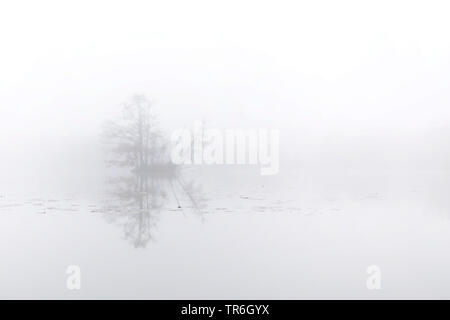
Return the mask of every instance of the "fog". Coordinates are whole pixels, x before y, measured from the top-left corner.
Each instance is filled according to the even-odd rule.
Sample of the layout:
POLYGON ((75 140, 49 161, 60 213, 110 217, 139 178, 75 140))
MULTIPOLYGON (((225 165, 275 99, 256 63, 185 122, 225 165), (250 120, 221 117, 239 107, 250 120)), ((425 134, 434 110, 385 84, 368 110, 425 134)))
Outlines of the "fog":
POLYGON ((188 1, 13 1, 0 4, 0 182, 1 256, 0 297, 47 298, 377 298, 419 297, 448 298, 448 257, 450 202, 447 195, 450 185, 450 96, 448 91, 450 70, 449 4, 444 1, 312 1, 188 1), (279 130, 279 174, 262 178, 255 166, 201 166, 182 170, 182 178, 199 186, 198 194, 204 203, 200 214, 182 183, 172 188, 166 182, 156 188, 170 197, 161 204, 158 223, 150 231, 156 240, 139 249, 123 239, 122 226, 108 221, 107 196, 109 170, 105 165, 105 149, 101 138, 105 123, 120 118, 123 105, 135 94, 145 95, 151 101, 159 129, 168 137, 176 129, 191 127, 195 121, 204 121, 207 128, 223 130, 268 128, 279 130), (65 288, 65 269, 69 264, 82 265, 83 289, 76 293, 65 288), (366 266, 378 264, 383 272, 383 290, 371 291, 365 288, 366 266), (411 285, 406 274, 418 280, 411 285), (113 278, 117 287, 108 289, 113 278))

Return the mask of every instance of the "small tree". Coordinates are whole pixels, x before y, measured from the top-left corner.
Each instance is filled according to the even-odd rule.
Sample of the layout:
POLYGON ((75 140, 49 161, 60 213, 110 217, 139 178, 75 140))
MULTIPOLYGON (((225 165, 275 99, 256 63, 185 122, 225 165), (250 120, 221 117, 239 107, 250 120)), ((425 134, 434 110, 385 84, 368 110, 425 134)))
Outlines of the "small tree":
POLYGON ((114 205, 110 200, 107 210, 107 218, 111 221, 116 221, 123 225, 125 236, 133 241, 135 247, 144 247, 152 237, 151 229, 156 225, 157 217, 167 200, 167 186, 172 192, 174 197, 178 204, 178 208, 182 210, 174 183, 178 183, 178 190, 186 194, 194 209, 200 209, 200 200, 195 199, 194 195, 196 191, 191 184, 185 184, 179 174, 178 167, 169 161, 168 149, 169 143, 158 128, 152 105, 143 95, 134 95, 129 101, 123 105, 123 113, 121 118, 115 121, 111 121, 106 124, 103 136, 105 145, 110 153, 110 158, 106 161, 110 166, 126 168, 125 176, 117 176, 110 180, 110 185, 114 187, 113 194, 117 201, 114 205))
POLYGON ((127 167, 137 172, 144 173, 151 169, 153 164, 156 168, 167 162, 167 144, 161 132, 158 128, 156 118, 153 113, 153 107, 149 100, 143 95, 134 95, 129 102, 124 104, 122 118, 117 121, 111 121, 106 124, 104 133, 105 143, 113 156, 108 162, 111 166, 127 167))

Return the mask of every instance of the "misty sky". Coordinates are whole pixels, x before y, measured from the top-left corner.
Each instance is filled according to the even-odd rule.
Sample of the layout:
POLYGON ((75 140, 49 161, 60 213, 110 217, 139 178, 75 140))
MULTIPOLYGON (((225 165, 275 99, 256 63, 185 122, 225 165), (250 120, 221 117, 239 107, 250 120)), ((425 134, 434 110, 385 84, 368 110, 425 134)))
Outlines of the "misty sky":
POLYGON ((117 114, 121 103, 134 93, 145 93, 153 100, 162 126, 168 130, 191 125, 194 120, 204 119, 209 126, 219 128, 276 128, 280 130, 282 153, 286 155, 284 162, 345 163, 351 166, 370 161, 385 165, 396 159, 403 163, 421 157, 426 164, 437 163, 444 169, 450 155, 447 148, 450 132, 447 126, 450 114, 448 89, 450 69, 449 4, 445 1, 310 1, 300 4, 296 1, 229 1, 221 3, 213 1, 4 1, 0 6, 0 100, 0 122, 3 168, 11 168, 25 159, 29 167, 42 156, 48 162, 47 154, 58 153, 72 159, 84 152, 83 161, 95 147, 102 123, 117 114))

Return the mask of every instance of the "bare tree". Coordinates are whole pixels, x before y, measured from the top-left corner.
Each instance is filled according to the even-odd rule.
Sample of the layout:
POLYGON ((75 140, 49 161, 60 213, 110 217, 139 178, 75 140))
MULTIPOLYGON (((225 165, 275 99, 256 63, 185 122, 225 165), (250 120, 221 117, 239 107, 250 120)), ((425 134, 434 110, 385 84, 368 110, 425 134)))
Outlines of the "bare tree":
POLYGON ((109 185, 113 187, 112 194, 115 200, 110 200, 106 208, 108 221, 115 221, 123 226, 125 237, 132 240, 135 247, 144 247, 152 238, 152 229, 156 224, 159 213, 168 199, 167 189, 171 192, 178 205, 178 210, 184 212, 180 202, 184 195, 195 211, 200 212, 202 205, 202 197, 195 197, 199 192, 192 183, 185 183, 180 174, 179 168, 170 161, 168 151, 169 142, 165 138, 158 126, 151 102, 142 95, 134 95, 129 102, 123 105, 123 114, 121 118, 115 121, 111 121, 106 124, 103 136, 105 145, 111 157, 107 160, 108 165, 125 169, 124 176, 117 176, 109 180, 109 185))
POLYGON ((110 165, 130 168, 137 172, 145 174, 158 169, 164 169, 163 164, 173 169, 174 166, 169 166, 167 151, 168 142, 164 138, 162 133, 158 128, 156 119, 151 102, 143 95, 134 95, 129 102, 124 104, 123 109, 123 115, 121 119, 115 121, 111 121, 106 124, 104 132, 104 141, 113 157, 107 161, 110 165))

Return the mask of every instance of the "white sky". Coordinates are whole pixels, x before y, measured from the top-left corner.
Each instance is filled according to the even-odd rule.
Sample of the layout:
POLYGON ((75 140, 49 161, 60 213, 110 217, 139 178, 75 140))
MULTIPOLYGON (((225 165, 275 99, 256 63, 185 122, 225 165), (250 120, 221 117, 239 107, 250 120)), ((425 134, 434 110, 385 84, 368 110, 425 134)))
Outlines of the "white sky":
POLYGON ((240 1, 2 1, 0 7, 0 142, 10 151, 50 141, 61 144, 96 137, 103 121, 114 113, 118 105, 135 92, 143 92, 155 100, 162 123, 170 128, 189 125, 196 119, 204 119, 213 127, 279 128, 284 142, 296 146, 320 143, 333 149, 342 142, 367 137, 395 141, 396 135, 421 134, 428 131, 440 130, 449 123, 449 109, 450 3, 445 1, 240 1))

